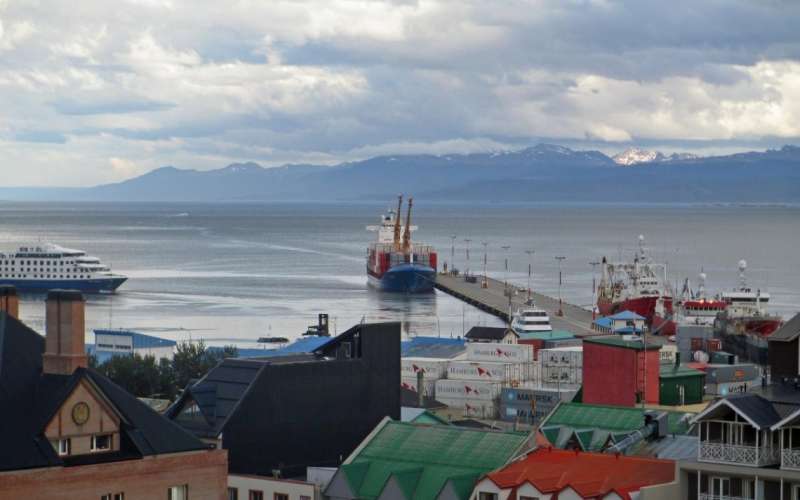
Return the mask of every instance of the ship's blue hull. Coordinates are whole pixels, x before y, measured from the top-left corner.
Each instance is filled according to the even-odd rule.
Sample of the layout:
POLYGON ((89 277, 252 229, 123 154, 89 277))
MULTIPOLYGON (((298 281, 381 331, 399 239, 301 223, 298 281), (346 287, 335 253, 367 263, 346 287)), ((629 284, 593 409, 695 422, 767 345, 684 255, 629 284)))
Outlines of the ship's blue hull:
POLYGON ((40 280, 10 279, 0 278, 0 285, 13 285, 20 292, 47 292, 48 290, 59 289, 77 290, 88 293, 113 292, 128 279, 125 277, 114 277, 114 278, 79 280, 44 279, 40 280))
POLYGON ((432 268, 428 266, 416 264, 401 264, 390 268, 380 279, 370 275, 370 282, 380 290, 390 292, 417 293, 433 291, 436 271, 432 268))

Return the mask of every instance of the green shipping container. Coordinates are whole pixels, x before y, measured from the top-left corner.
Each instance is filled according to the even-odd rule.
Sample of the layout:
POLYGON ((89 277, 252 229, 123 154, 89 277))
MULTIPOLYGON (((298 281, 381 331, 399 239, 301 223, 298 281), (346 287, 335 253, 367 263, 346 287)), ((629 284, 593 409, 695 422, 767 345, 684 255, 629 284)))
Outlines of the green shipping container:
POLYGON ((677 366, 671 364, 662 366, 660 372, 660 378, 659 401, 661 405, 667 405, 671 406, 702 403, 704 394, 705 376, 703 372, 682 366, 677 366))

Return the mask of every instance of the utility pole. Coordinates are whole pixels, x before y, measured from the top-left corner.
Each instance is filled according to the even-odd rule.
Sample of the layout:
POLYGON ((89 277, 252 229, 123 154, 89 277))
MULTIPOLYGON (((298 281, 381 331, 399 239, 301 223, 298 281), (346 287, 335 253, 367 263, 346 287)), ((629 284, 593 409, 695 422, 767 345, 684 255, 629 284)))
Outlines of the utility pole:
POLYGON ((504 265, 505 269, 504 276, 504 285, 507 291, 509 287, 508 280, 509 263, 508 256, 508 250, 510 249, 510 245, 505 245, 501 247, 505 251, 504 258, 504 265))
POLYGON ((451 272, 455 271, 456 269, 454 261, 455 247, 455 240, 457 236, 454 234, 450 236, 451 240, 451 260, 450 264, 451 272))
POLYGON ((466 263, 467 261, 465 275, 469 275, 470 259, 470 253, 469 255, 470 245, 471 239, 463 239, 466 244, 465 252, 466 256, 466 263))
POLYGON ((593 279, 592 282, 592 319, 594 320, 596 317, 596 266, 600 264, 600 261, 592 261, 588 263, 592 266, 593 279))
POLYGON ((559 271, 558 282, 558 292, 559 308, 557 314, 559 316, 563 316, 563 305, 561 289, 562 285, 562 261, 567 258, 564 256, 556 256, 555 258, 558 262, 559 271))
POLYGON ((488 242, 483 240, 482 244, 484 248, 483 265, 483 279, 481 284, 482 288, 488 288, 487 265, 488 252, 487 251, 488 242))
POLYGON ((525 252, 528 256, 529 260, 528 267, 528 287, 527 300, 530 301, 532 296, 532 257, 535 253, 534 249, 525 250, 525 252))

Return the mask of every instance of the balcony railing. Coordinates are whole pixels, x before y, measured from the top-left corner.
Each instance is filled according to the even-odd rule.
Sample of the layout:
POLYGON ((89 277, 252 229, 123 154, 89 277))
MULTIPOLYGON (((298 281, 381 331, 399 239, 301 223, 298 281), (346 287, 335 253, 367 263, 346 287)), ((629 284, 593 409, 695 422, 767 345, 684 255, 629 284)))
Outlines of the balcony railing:
POLYGON ((781 453, 781 467, 785 469, 791 469, 800 470, 800 449, 794 449, 784 448, 781 453))
POLYGON ((715 495, 708 493, 699 493, 699 500, 753 500, 748 497, 735 496, 725 495, 715 495))
POLYGON ((710 442, 701 442, 698 454, 698 460, 706 462, 722 463, 726 463, 758 467, 778 464, 781 458, 779 450, 766 447, 760 447, 741 445, 732 445, 710 442))

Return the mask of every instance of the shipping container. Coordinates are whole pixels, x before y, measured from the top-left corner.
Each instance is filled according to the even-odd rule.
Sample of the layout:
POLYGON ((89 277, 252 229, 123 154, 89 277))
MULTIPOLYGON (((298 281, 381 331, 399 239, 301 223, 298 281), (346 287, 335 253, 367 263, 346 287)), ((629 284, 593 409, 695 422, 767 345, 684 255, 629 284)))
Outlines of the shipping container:
POLYGON ((435 392, 439 401, 440 398, 459 399, 470 399, 486 401, 490 401, 495 399, 499 396, 501 389, 501 384, 495 382, 460 380, 448 380, 444 379, 436 381, 435 392))
MULTIPOLYGON (((418 383, 416 377, 401 377, 401 387, 417 392, 417 385, 418 383)), ((430 397, 435 397, 435 388, 436 380, 431 380, 425 379, 423 382, 423 394, 430 397)))
POLYGON ((552 349, 568 347, 578 347, 582 346, 582 339, 578 338, 573 338, 571 339, 563 339, 545 340, 543 344, 543 349, 552 349))
POLYGON ((674 363, 678 350, 677 345, 671 344, 666 344, 661 347, 659 353, 660 363, 674 363))
POLYGON ((495 402, 479 400, 462 398, 446 398, 438 400, 442 403, 453 409, 457 409, 462 411, 464 416, 475 418, 490 419, 496 419, 498 416, 498 406, 495 402))
POLYGON ((678 405, 697 404, 702 402, 704 393, 705 379, 705 375, 703 372, 689 368, 683 365, 678 366, 665 364, 661 366, 659 382, 659 404, 664 405, 678 405))
POLYGON ((541 349, 538 354, 539 361, 542 367, 553 366, 582 366, 583 360, 583 346, 572 346, 550 349, 541 349))
POLYGON ((516 362, 514 363, 531 362, 533 359, 533 350, 530 345, 520 344, 480 343, 473 342, 467 344, 466 360, 473 361, 516 362))
POLYGON ((733 365, 737 363, 738 359, 736 355, 723 351, 715 351, 710 353, 710 362, 713 364, 720 364, 733 365))
POLYGON ((706 369, 706 383, 710 384, 749 381, 757 379, 760 375, 760 370, 755 364, 741 364, 727 365, 709 364, 706 369))
POLYGON ((750 392, 752 389, 761 385, 761 379, 760 377, 754 380, 738 382, 717 383, 707 383, 705 386, 705 395, 720 396, 724 397, 731 394, 750 392))
POLYGON ((583 380, 582 374, 583 374, 582 366, 543 366, 541 369, 540 380, 544 383, 556 383, 577 384, 581 384, 583 380))
POLYGON ((401 377, 416 377, 417 373, 422 371, 426 379, 436 380, 437 379, 445 378, 447 374, 447 368, 449 359, 439 358, 407 357, 401 359, 401 377))
POLYGON ((472 362, 468 361, 451 361, 448 365, 447 378, 453 380, 483 380, 495 382, 516 383, 532 380, 536 378, 536 365, 532 363, 472 362))

